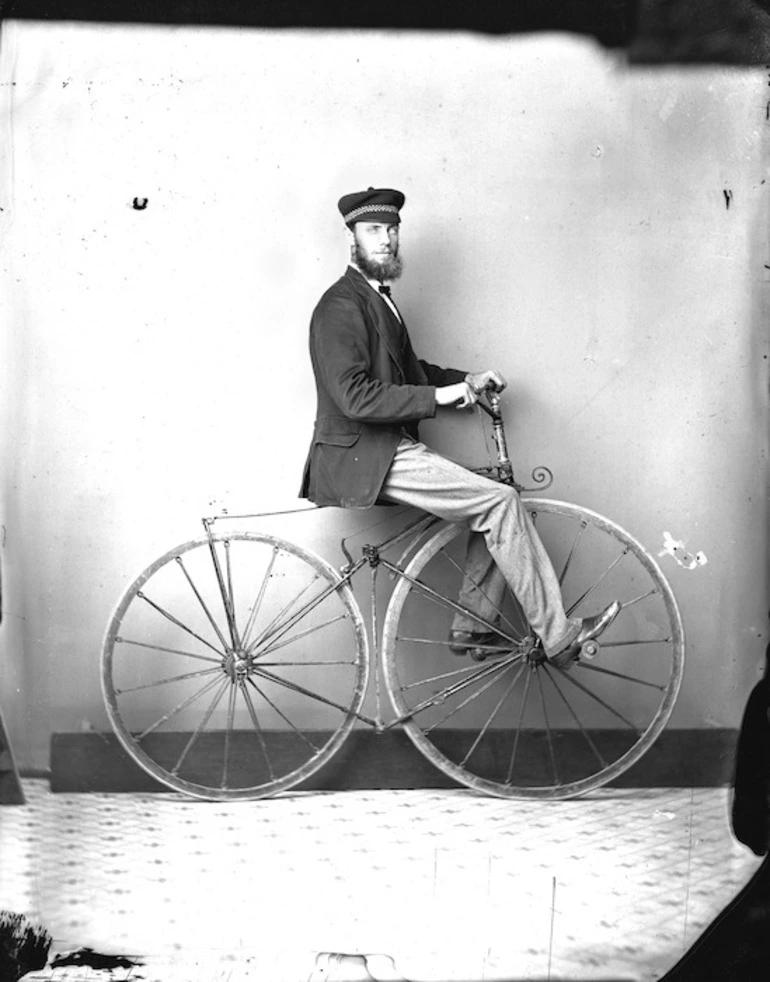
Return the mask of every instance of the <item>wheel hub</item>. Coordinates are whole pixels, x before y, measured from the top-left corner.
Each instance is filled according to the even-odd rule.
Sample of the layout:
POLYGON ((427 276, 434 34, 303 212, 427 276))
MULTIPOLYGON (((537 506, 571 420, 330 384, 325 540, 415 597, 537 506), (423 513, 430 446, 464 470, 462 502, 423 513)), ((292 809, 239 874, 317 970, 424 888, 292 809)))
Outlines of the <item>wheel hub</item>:
POLYGON ((527 664, 535 668, 546 661, 545 653, 539 638, 535 637, 527 637, 522 640, 520 648, 523 657, 527 664))
POLYGON ((254 663, 252 656, 246 652, 238 650, 236 651, 228 651, 223 660, 223 671, 235 682, 248 678, 253 673, 254 663))

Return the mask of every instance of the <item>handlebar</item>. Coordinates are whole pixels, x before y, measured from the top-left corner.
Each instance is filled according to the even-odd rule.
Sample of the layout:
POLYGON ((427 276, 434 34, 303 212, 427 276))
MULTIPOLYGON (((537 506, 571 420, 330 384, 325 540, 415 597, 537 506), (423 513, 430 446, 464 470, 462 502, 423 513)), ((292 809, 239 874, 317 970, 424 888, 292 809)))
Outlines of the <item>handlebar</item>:
POLYGON ((493 420, 502 422, 502 418, 500 410, 501 394, 495 390, 491 389, 485 389, 480 395, 480 397, 476 404, 490 416, 493 420), (484 397, 488 400, 489 406, 484 401, 484 397))
POLYGON ((532 471, 532 478, 535 483, 535 487, 527 488, 517 482, 514 477, 513 466, 508 454, 502 414, 500 407, 501 399, 501 394, 494 390, 488 389, 481 393, 476 405, 489 415, 492 421, 493 435, 495 443, 497 460, 495 469, 500 481, 510 484, 520 492, 535 491, 543 491, 553 483, 553 474, 547 467, 539 466, 532 471))
POLYGON ((514 484, 513 468, 508 453, 503 420, 500 408, 501 395, 496 390, 489 388, 482 392, 476 404, 490 416, 493 426, 493 433, 497 454, 497 468, 499 479, 507 483, 514 484))

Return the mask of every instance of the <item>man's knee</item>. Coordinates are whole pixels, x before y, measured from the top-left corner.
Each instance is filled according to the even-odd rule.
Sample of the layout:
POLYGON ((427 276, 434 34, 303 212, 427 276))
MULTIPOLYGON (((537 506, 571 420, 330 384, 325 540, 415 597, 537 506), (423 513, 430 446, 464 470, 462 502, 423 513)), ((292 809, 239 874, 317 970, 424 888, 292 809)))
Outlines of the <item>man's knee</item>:
POLYGON ((520 497, 515 488, 502 484, 495 484, 495 488, 490 494, 490 501, 488 512, 490 528, 499 527, 503 525, 509 526, 512 520, 516 531, 520 529, 524 520, 524 507, 520 497))
POLYGON ((500 504, 505 508, 517 514, 523 513, 523 504, 519 494, 515 488, 511 486, 503 484, 497 484, 496 487, 500 504))

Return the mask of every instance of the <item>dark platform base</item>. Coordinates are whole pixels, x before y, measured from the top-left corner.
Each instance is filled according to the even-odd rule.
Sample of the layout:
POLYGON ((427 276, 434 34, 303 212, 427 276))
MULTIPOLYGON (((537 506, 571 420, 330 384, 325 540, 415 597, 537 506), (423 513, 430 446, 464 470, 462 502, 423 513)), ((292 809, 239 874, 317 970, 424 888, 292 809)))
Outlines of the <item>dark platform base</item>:
MULTIPOLYGON (((426 789, 454 788, 458 786, 422 757, 403 732, 376 733, 368 730, 355 730, 335 757, 318 773, 301 786, 302 790, 426 789)), ((643 758, 608 786, 619 788, 660 787, 716 787, 732 783, 737 730, 680 730, 665 731, 643 758)), ((53 734, 51 744, 51 790, 55 792, 150 792, 169 790, 147 774, 128 756, 113 734, 89 733, 53 734)))

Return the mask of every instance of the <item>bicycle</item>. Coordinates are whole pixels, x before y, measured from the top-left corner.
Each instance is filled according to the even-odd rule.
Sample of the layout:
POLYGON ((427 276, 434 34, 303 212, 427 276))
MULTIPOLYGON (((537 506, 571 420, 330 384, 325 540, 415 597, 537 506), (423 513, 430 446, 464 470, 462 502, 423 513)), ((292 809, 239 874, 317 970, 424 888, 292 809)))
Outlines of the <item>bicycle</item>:
MULTIPOLYGON (((357 723, 384 732, 399 726, 434 765, 461 785, 495 796, 554 799, 575 797, 607 784, 639 760, 661 733, 671 715, 682 682, 685 633, 675 596, 656 562, 638 541, 615 523, 584 507, 536 496, 523 499, 557 571, 569 616, 592 612, 620 599, 623 609, 604 636, 585 646, 578 660, 566 670, 551 666, 509 591, 495 607, 491 622, 458 604, 467 529, 422 514, 382 542, 364 545, 357 560, 341 540, 346 563, 338 571, 318 554, 273 535, 249 531, 213 532, 217 521, 262 517, 221 515, 202 519, 206 535, 166 552, 135 579, 121 597, 106 630, 101 657, 102 688, 109 719, 122 746, 143 769, 170 789, 204 799, 257 799, 301 786, 333 757, 357 723), (450 622, 458 610, 471 615, 486 630, 496 630, 500 643, 461 657, 447 648, 450 622), (366 567, 371 571, 369 632, 350 582, 366 567), (379 632, 378 576, 383 569, 394 583, 379 632), (362 712, 372 664, 375 680, 375 715, 362 712), (382 716, 381 683, 384 679, 394 718, 382 716), (398 546, 402 551, 395 562, 385 554, 398 546)), ((491 417, 497 461, 482 471, 527 493, 548 488, 553 478, 546 467, 533 470, 534 489, 517 485, 508 453, 499 396, 492 394, 478 404, 491 417)))

